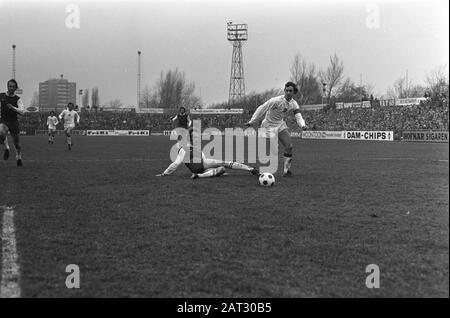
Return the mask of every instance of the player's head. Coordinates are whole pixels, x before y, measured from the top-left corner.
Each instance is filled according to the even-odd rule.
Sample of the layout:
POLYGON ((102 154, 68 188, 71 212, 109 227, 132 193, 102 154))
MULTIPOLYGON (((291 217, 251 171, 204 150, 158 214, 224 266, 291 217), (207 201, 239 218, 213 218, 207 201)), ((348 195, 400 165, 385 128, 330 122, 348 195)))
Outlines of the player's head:
POLYGON ((71 111, 74 109, 74 104, 70 102, 67 104, 68 109, 71 111))
POLYGON ((181 106, 179 109, 179 113, 182 114, 184 114, 186 111, 185 107, 181 106))
POLYGON ((55 112, 53 110, 51 111, 50 112, 50 116, 55 116, 55 112))
POLYGON ((285 85, 284 91, 285 93, 285 98, 288 100, 292 99, 295 94, 297 94, 298 90, 297 86, 295 83, 291 82, 287 82, 285 85))
POLYGON ((14 94, 15 90, 16 91, 18 87, 17 81, 14 79, 10 79, 7 83, 7 87, 9 95, 10 94, 14 94))

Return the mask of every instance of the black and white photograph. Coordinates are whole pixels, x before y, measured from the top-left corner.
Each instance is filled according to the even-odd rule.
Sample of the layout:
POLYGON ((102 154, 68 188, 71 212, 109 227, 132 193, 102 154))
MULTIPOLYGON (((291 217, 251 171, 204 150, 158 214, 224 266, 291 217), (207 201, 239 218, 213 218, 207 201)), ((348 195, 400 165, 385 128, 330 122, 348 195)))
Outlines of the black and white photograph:
POLYGON ((172 299, 163 306, 166 313, 206 316, 239 313, 275 314, 282 308, 277 301, 322 298, 449 298, 449 1, 441 0, 0 0, 0 298, 127 298, 172 299))

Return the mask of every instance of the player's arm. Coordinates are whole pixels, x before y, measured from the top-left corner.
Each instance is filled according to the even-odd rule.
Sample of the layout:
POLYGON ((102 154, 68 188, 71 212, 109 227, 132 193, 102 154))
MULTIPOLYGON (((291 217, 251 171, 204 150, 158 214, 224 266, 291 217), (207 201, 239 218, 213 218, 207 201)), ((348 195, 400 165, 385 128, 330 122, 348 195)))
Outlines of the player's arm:
POLYGON ((300 111, 299 107, 297 106, 299 108, 295 108, 293 111, 295 118, 299 127, 306 130, 307 126, 301 114, 300 111))
POLYGON ((261 105, 257 108, 249 122, 245 125, 247 126, 250 126, 260 119, 267 111, 272 103, 272 100, 270 99, 263 104, 261 105))
POLYGON ((47 121, 46 125, 49 126, 50 124, 50 115, 47 119, 47 121))
POLYGON ((58 117, 61 122, 61 123, 65 120, 63 119, 65 114, 65 110, 63 110, 58 117))
POLYGON ((80 117, 78 113, 76 111, 75 114, 76 122, 78 125, 80 121, 80 117))
POLYGON ((177 115, 176 115, 172 118, 171 119, 174 123, 177 119, 177 115))
POLYGON ((57 126, 59 123, 58 119, 59 118, 55 117, 55 121, 54 125, 57 126))
POLYGON ((170 164, 166 170, 161 174, 157 175, 158 176, 164 176, 169 175, 176 171, 179 166, 183 163, 184 157, 186 152, 185 151, 182 147, 178 153, 177 157, 174 162, 170 164))
POLYGON ((12 104, 7 104, 8 108, 11 110, 15 111, 17 114, 22 115, 25 113, 25 108, 23 103, 21 99, 20 98, 17 102, 17 108, 11 105, 12 104))
POLYGON ((188 120, 188 127, 191 127, 192 123, 190 116, 189 114, 187 118, 188 120))

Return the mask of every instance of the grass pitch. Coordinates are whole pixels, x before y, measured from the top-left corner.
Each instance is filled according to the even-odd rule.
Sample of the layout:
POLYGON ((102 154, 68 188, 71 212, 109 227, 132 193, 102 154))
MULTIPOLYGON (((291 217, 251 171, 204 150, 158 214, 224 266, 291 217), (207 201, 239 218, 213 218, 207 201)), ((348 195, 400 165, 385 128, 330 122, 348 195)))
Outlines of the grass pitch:
POLYGON ((294 140, 293 177, 286 179, 275 173, 276 183, 272 189, 258 186, 257 178, 246 172, 231 171, 229 176, 191 181, 189 171, 183 166, 172 176, 160 178, 154 177, 170 164, 169 150, 173 142, 166 137, 75 137, 73 152, 68 152, 63 137, 57 137, 55 145, 48 145, 45 137, 22 137, 24 168, 16 168, 13 154, 8 162, 0 161, 0 205, 14 206, 17 247, 21 272, 20 284, 23 297, 361 297, 449 297, 449 181, 448 144, 433 144, 386 142, 294 140), (66 269, 68 264, 78 264, 81 274, 81 289, 66 289, 66 269), (380 269, 380 289, 368 289, 365 284, 368 264, 377 264, 380 269))

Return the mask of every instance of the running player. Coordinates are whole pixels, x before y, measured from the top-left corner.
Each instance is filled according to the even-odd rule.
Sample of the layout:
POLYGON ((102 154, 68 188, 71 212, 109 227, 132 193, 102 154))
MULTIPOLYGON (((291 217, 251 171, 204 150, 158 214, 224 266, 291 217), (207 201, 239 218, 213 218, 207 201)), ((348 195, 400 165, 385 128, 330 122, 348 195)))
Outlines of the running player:
POLYGON ((172 118, 172 122, 176 122, 176 127, 187 129, 191 126, 191 120, 189 115, 186 111, 185 107, 181 106, 177 115, 172 118))
POLYGON ((74 108, 74 104, 70 102, 69 104, 68 102, 68 109, 63 110, 61 114, 59 115, 59 119, 64 121, 64 131, 66 135, 67 139, 68 149, 71 150, 73 145, 72 143, 71 136, 71 132, 75 127, 75 122, 79 125, 80 117, 77 112, 73 110, 74 108))
POLYGON ((17 115, 23 115, 25 111, 23 103, 19 96, 14 94, 18 87, 16 80, 12 79, 7 82, 7 93, 0 93, 0 144, 4 144, 5 148, 3 158, 4 160, 8 160, 10 152, 7 136, 8 132, 11 134, 16 152, 16 163, 18 167, 22 166, 21 150, 20 139, 19 140, 20 131, 18 119, 17 115))
POLYGON ((48 117, 47 121, 48 131, 48 137, 49 135, 48 143, 53 145, 55 136, 56 130, 56 126, 57 126, 59 122, 56 116, 54 111, 51 111, 48 117))
POLYGON ((293 145, 292 145, 289 131, 284 118, 287 113, 292 111, 296 119, 298 126, 303 129, 307 129, 307 126, 300 112, 299 106, 293 98, 298 91, 296 84, 292 82, 286 82, 284 90, 284 94, 270 99, 262 105, 258 107, 250 120, 246 125, 248 127, 252 125, 260 119, 265 113, 265 117, 261 124, 261 128, 265 128, 270 131, 278 133, 278 138, 284 149, 284 167, 283 176, 291 176, 292 174, 291 170, 292 154, 293 145))

